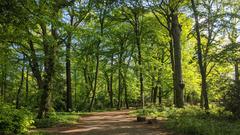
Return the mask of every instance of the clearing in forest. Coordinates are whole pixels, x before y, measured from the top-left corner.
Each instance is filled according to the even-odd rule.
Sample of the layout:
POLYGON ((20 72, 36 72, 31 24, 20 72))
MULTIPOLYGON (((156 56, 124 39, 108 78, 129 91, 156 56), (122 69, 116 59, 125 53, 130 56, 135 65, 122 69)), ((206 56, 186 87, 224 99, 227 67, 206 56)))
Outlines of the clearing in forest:
POLYGON ((47 128, 43 129, 38 129, 38 131, 43 132, 45 132, 51 134, 62 134, 81 135, 171 135, 175 134, 163 128, 164 123, 165 122, 161 121, 157 124, 151 125, 153 124, 148 124, 145 122, 136 122, 136 117, 132 116, 129 114, 129 110, 121 110, 123 111, 102 112, 95 112, 85 116, 81 117, 78 124, 71 125, 67 125, 62 127, 47 128))

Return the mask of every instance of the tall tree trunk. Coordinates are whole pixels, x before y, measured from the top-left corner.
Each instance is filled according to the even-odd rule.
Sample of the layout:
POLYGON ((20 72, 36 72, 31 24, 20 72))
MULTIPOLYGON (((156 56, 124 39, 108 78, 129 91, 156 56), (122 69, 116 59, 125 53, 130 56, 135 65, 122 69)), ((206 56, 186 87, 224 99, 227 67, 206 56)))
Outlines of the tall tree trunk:
POLYGON ((144 97, 144 91, 143 80, 142 65, 142 61, 141 46, 140 31, 139 16, 136 14, 134 14, 134 20, 135 18, 134 23, 135 23, 134 25, 134 29, 136 41, 137 48, 138 54, 138 59, 139 71, 139 75, 140 89, 141 105, 142 108, 144 108, 144 102, 145 104, 144 97))
MULTIPOLYGON (((157 98, 158 88, 158 84, 156 82, 154 75, 152 75, 152 97, 151 97, 153 105, 154 104, 156 104, 157 98)), ((155 68, 154 72, 156 70, 155 68)))
POLYGON ((120 110, 121 109, 122 95, 123 88, 122 83, 122 57, 123 49, 123 45, 121 42, 120 47, 119 53, 118 68, 118 104, 117 109, 120 110))
POLYGON ((28 103, 29 91, 29 68, 27 65, 26 78, 26 82, 25 86, 26 88, 25 87, 26 91, 25 102, 28 103))
POLYGON ((110 104, 111 108, 113 108, 113 64, 114 56, 112 53, 111 60, 111 70, 109 84, 109 90, 110 104))
POLYGON ((1 84, 2 82, 1 87, 1 92, 2 100, 4 103, 5 99, 5 92, 7 84, 6 83, 7 74, 6 73, 6 66, 4 63, 3 66, 2 71, 2 75, 1 84))
POLYGON ((235 81, 238 82, 239 80, 239 68, 238 64, 239 66, 238 61, 236 61, 234 65, 235 73, 235 81))
MULTIPOLYGON (((66 102, 66 111, 70 112, 72 109, 72 92, 71 79, 72 81, 71 76, 71 46, 72 38, 72 34, 69 30, 68 33, 68 37, 66 45, 66 99, 67 97, 66 102)), ((73 15, 70 15, 70 25, 73 26, 73 15)))
POLYGON ((96 65, 95 72, 94 85, 92 93, 93 92, 92 98, 90 103, 89 112, 91 112, 93 107, 94 102, 96 94, 96 90, 98 77, 99 67, 99 47, 100 43, 99 42, 97 46, 96 59, 96 65))
POLYGON ((125 100, 126 109, 129 109, 128 97, 127 88, 126 76, 126 72, 124 75, 122 74, 123 81, 124 93, 124 99, 125 97, 124 101, 125 100))
MULTIPOLYGON (((102 41, 100 40, 102 39, 99 39, 97 44, 96 51, 96 62, 95 75, 94 82, 93 93, 92 98, 90 104, 89 110, 91 113, 93 106, 96 94, 97 85, 98 77, 99 68, 99 64, 100 58, 99 60, 100 54, 100 45, 102 41)), ((104 26, 105 14, 106 10, 104 9, 103 9, 100 14, 99 18, 100 26, 100 34, 102 38, 103 35, 104 26)))
POLYGON ((208 100, 207 87, 207 83, 206 79, 207 79, 206 71, 206 67, 205 65, 207 64, 203 64, 202 48, 201 39, 199 24, 198 14, 195 4, 194 0, 191 0, 193 12, 194 12, 195 26, 195 28, 197 36, 197 46, 198 62, 199 66, 201 75, 201 82, 202 80, 201 87, 201 101, 200 105, 205 107, 205 109, 209 109, 208 100))
POLYGON ((67 94, 66 99, 67 97, 66 102, 66 111, 68 111, 68 112, 72 110, 72 96, 71 81, 71 65, 70 56, 71 46, 72 34, 70 33, 67 35, 69 36, 68 39, 66 46, 66 89, 67 87, 66 93, 67 91, 66 96, 67 94))
POLYGON ((21 78, 19 86, 17 93, 16 102, 16 109, 20 109, 20 96, 23 86, 24 79, 24 75, 25 65, 23 65, 21 73, 21 78))
POLYGON ((181 27, 178 20, 178 15, 176 11, 171 11, 172 23, 171 21, 172 29, 172 37, 173 41, 174 59, 174 75, 176 94, 176 101, 175 106, 179 108, 183 107, 184 105, 184 96, 183 92, 184 86, 182 75, 182 64, 181 47, 181 30, 180 26, 181 27))
POLYGON ((158 102, 160 106, 162 103, 162 86, 159 86, 158 89, 158 101, 160 102, 158 102))
POLYGON ((174 79, 175 77, 175 67, 174 69, 175 65, 174 55, 174 51, 173 44, 174 46, 172 34, 171 28, 172 30, 171 26, 172 28, 171 24, 172 26, 171 22, 171 18, 168 14, 167 18, 168 22, 167 20, 167 28, 169 33, 170 41, 168 42, 170 47, 169 46, 170 50, 169 48, 170 55, 171 67, 172 71, 173 87, 173 97, 174 95, 173 99, 173 103, 176 104, 176 92, 177 88, 176 85, 177 87, 176 79, 174 79))
MULTIPOLYGON (((41 27, 43 35, 44 57, 45 55, 44 62, 44 71, 45 73, 43 77, 43 80, 40 80, 39 88, 43 91, 42 92, 41 99, 38 114, 38 118, 48 117, 48 113, 51 107, 50 100, 51 102, 51 91, 52 87, 51 84, 54 74, 55 57, 56 51, 56 43, 54 42, 51 44, 48 43, 46 37, 47 34, 46 25, 41 25, 41 27)), ((56 39, 57 34, 56 30, 52 25, 51 32, 52 36, 56 39)), ((42 76, 40 74, 38 75, 36 75, 41 77, 42 76)), ((40 73, 39 70, 37 71, 40 73)), ((33 62, 36 63, 36 62, 37 61, 33 62)), ((36 58, 36 53, 35 56, 36 58)))
POLYGON ((76 108, 77 105, 77 70, 75 67, 74 72, 74 104, 76 108))

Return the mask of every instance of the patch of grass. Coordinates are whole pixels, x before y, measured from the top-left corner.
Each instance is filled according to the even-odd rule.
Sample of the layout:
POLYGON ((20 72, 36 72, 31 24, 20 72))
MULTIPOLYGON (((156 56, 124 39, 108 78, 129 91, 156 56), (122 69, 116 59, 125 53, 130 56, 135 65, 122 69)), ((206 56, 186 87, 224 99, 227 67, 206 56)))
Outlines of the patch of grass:
POLYGON ((35 119, 35 126, 38 128, 44 128, 57 126, 61 125, 70 124, 76 124, 78 121, 80 117, 80 116, 84 115, 84 113, 74 112, 54 112, 49 115, 49 118, 39 119, 35 119))
POLYGON ((226 112, 224 108, 214 106, 207 112, 196 106, 187 106, 184 108, 179 109, 171 107, 148 107, 144 109, 136 110, 138 111, 132 112, 136 115, 143 115, 149 117, 156 117, 154 116, 167 118, 166 128, 170 129, 177 132, 186 134, 195 135, 239 135, 240 131, 240 121, 234 119, 232 113, 227 111, 226 112))

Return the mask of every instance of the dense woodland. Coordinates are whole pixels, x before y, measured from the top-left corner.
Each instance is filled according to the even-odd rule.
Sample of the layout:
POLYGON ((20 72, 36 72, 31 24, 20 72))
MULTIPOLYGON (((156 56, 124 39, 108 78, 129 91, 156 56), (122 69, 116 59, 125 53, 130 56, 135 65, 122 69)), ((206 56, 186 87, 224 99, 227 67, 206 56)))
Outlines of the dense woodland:
POLYGON ((18 109, 25 109, 35 114, 36 118, 40 119, 47 118, 51 112, 83 112, 107 109, 120 109, 133 107, 144 108, 150 105, 181 108, 190 105, 198 106, 207 112, 215 106, 219 106, 232 113, 235 118, 240 118, 240 91, 239 74, 240 52, 240 36, 239 32, 240 26, 240 0, 235 0, 1 0, 0 6, 0 102, 2 110, 7 106, 18 109))

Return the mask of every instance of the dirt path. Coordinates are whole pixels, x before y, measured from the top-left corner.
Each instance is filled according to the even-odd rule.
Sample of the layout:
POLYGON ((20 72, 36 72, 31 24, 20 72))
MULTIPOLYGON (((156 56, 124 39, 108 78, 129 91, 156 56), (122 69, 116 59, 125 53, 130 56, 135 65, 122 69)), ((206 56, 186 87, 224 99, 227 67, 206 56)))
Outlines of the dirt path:
POLYGON ((153 124, 148 124, 145 122, 136 122, 136 118, 132 116, 129 115, 129 111, 125 110, 124 111, 102 112, 92 113, 88 115, 81 118, 79 123, 77 124, 65 127, 48 128, 44 129, 40 129, 40 131, 46 132, 54 134, 59 134, 80 135, 172 135, 174 134, 166 130, 162 127, 163 123, 161 122, 157 124, 151 125, 153 124))

